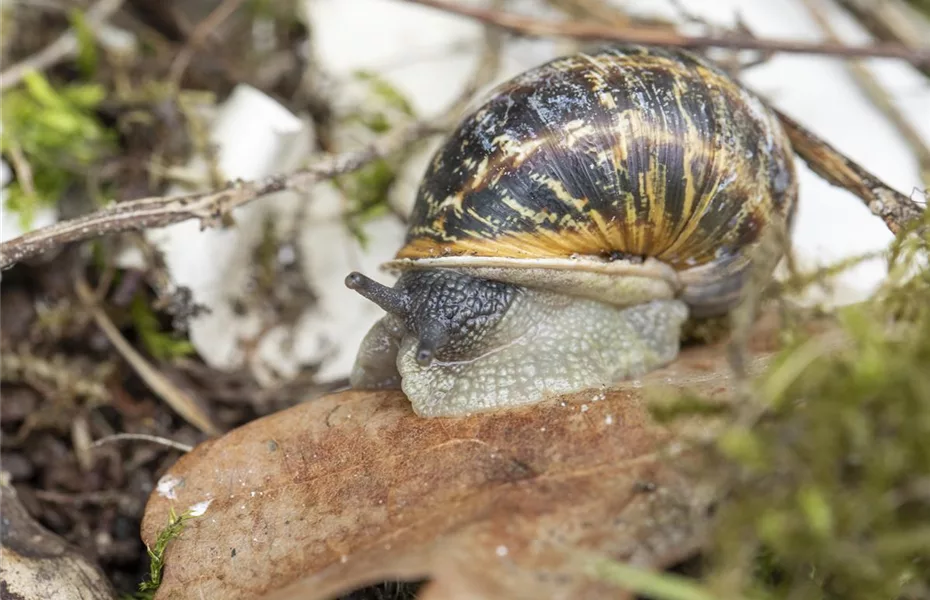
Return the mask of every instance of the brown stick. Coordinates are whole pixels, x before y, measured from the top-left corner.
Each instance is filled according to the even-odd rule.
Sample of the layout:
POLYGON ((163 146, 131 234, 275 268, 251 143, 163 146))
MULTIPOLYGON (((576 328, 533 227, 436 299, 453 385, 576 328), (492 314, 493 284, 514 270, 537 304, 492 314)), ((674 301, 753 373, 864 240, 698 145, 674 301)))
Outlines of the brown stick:
POLYGON ((392 134, 388 134, 364 149, 325 158, 309 166, 288 174, 275 174, 256 181, 242 181, 231 183, 224 189, 171 197, 158 196, 115 204, 102 210, 36 230, 0 244, 0 269, 4 269, 18 262, 64 244, 88 239, 106 234, 163 227, 191 219, 200 219, 202 228, 218 225, 224 216, 237 207, 261 197, 286 190, 301 190, 316 182, 334 177, 357 169, 436 130, 437 125, 417 122, 392 134))
POLYGON ((241 7, 245 0, 223 0, 208 16, 195 27, 187 42, 170 66, 168 79, 175 87, 179 87, 183 76, 191 60, 195 54, 214 30, 241 7))
POLYGON ((155 443, 178 450, 186 453, 192 450, 193 446, 158 436, 144 434, 122 433, 120 434, 114 434, 106 436, 97 440, 92 444, 91 448, 97 448, 106 444, 125 440, 144 441, 155 443))
POLYGON ((163 400, 180 416, 189 423, 210 436, 215 436, 221 433, 219 426, 214 422, 196 398, 182 390, 143 357, 126 339, 105 312, 96 302, 96 297, 82 276, 75 280, 75 290, 81 302, 85 304, 97 325, 117 351, 123 357, 136 373, 157 396, 163 400))
POLYGON ((494 33, 488 32, 488 46, 470 80, 452 103, 438 116, 428 122, 416 121, 379 139, 363 149, 338 155, 330 155, 309 166, 288 174, 275 174, 257 181, 233 182, 224 189, 171 197, 160 196, 120 203, 99 211, 33 231, 0 244, 0 271, 18 262, 62 245, 114 233, 163 227, 191 219, 200 219, 202 228, 220 223, 223 217, 235 208, 264 196, 286 190, 302 190, 314 183, 356 170, 373 161, 392 153, 429 135, 452 128, 478 89, 490 81, 497 68, 496 57, 492 56, 499 40, 494 33))
POLYGON ((594 23, 563 21, 547 21, 515 14, 454 4, 440 0, 404 0, 411 3, 430 7, 463 16, 525 36, 540 37, 568 37, 576 39, 671 46, 684 48, 713 47, 814 54, 822 54, 846 57, 881 57, 898 58, 916 65, 930 65, 930 48, 910 48, 897 44, 877 44, 870 46, 850 46, 838 43, 761 39, 743 35, 729 34, 717 36, 689 36, 676 33, 663 28, 637 26, 633 28, 606 26, 594 23))
MULTIPOLYGON (((911 48, 918 48, 930 39, 930 19, 902 0, 883 0, 879 3, 872 0, 838 0, 839 4, 852 15, 877 38, 886 41, 890 40, 911 48)), ((930 78, 930 65, 924 65, 920 70, 930 78)))
POLYGON ((913 200, 894 190, 853 160, 845 156, 829 144, 780 111, 774 109, 792 142, 794 150, 808 165, 817 174, 832 184, 851 192, 862 200, 876 216, 882 218, 892 233, 897 234, 913 219, 919 218, 925 209, 913 200))
MULTIPOLYGON (((77 36, 70 29, 44 49, 0 73, 0 92, 18 84, 31 71, 42 71, 74 55, 78 48, 77 36)), ((87 26, 93 31, 115 14, 123 4, 123 0, 100 0, 87 11, 85 19, 87 26)))
MULTIPOLYGON (((865 64, 859 61, 850 61, 845 65, 860 88, 893 125, 911 148, 916 157, 921 179, 926 187, 930 190, 930 147, 922 138, 920 134, 901 111, 887 92, 865 64)), ((823 0, 803 0, 809 13, 827 37, 833 41, 841 41, 824 11, 823 0)))

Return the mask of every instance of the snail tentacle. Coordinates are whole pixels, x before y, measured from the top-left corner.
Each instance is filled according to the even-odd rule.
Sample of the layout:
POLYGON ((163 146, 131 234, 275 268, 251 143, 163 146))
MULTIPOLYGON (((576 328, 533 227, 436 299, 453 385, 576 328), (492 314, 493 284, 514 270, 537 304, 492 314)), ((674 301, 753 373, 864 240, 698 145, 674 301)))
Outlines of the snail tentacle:
POLYGON ((346 277, 345 284, 347 288, 354 290, 367 299, 371 301, 387 312, 403 317, 407 312, 407 299, 402 290, 393 289, 383 285, 358 272, 352 272, 346 277))

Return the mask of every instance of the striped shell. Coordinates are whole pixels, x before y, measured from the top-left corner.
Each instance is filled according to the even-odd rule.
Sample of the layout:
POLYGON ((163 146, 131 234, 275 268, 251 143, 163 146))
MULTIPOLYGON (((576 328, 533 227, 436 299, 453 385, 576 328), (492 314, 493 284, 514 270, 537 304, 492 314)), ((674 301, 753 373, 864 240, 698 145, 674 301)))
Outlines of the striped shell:
POLYGON ((795 212, 797 185, 791 146, 776 117, 757 96, 743 88, 719 68, 689 52, 652 47, 622 46, 560 58, 521 74, 498 87, 481 106, 467 116, 433 157, 418 192, 405 243, 391 265, 398 267, 427 258, 461 256, 525 259, 592 257, 608 261, 632 256, 654 258, 674 268, 686 288, 714 290, 713 280, 746 270, 748 249, 758 241, 763 226, 777 220, 789 227, 795 212))

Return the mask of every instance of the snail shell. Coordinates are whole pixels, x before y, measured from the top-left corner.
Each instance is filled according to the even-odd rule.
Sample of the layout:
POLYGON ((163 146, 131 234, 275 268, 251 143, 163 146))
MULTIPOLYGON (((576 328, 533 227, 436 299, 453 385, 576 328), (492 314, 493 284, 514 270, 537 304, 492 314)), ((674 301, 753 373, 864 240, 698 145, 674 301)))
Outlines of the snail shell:
POLYGON ((517 76, 496 88, 481 106, 467 116, 434 155, 419 188, 404 244, 385 268, 402 275, 392 290, 355 273, 346 283, 388 310, 387 323, 377 324, 363 344, 352 380, 359 387, 400 384, 421 414, 444 415, 536 402, 549 395, 602 385, 664 365, 677 354, 680 324, 688 317, 720 315, 736 306, 762 232, 771 225, 790 230, 796 209, 797 181, 791 145, 776 116, 764 102, 713 64, 687 51, 644 46, 621 46, 559 58, 517 76), (506 307, 485 315, 474 299, 495 294, 485 289, 490 282, 501 287, 496 296, 506 307), (590 358, 576 368, 591 373, 545 375, 558 360, 590 358), (542 351, 538 340, 551 338, 550 325, 566 348, 542 351), (610 330, 617 340, 597 340, 592 351, 591 337, 601 330, 610 330), (485 364, 481 360, 507 362, 507 375, 485 364), (521 349, 514 357, 506 356, 517 340, 521 349), (472 331, 477 314, 483 321, 478 334, 472 331), (464 334, 469 343, 454 343, 464 334))

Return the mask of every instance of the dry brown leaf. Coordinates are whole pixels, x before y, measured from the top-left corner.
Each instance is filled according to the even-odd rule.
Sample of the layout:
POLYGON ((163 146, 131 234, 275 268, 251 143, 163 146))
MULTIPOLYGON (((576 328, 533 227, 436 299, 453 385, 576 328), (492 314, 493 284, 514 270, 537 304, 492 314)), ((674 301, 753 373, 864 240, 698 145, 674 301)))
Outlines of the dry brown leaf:
MULTIPOLYGON (((674 364, 643 379, 644 387, 627 384, 607 393, 585 392, 532 407, 455 419, 418 419, 401 393, 352 391, 330 395, 258 420, 196 448, 173 466, 161 491, 151 496, 142 525, 143 539, 151 545, 168 520, 170 507, 179 512, 209 500, 206 514, 189 522, 184 533, 169 546, 159 599, 212 598, 324 599, 387 579, 431 580, 421 595, 426 598, 618 598, 619 591, 585 576, 573 550, 581 549, 646 567, 663 568, 689 555, 701 541, 710 496, 687 473, 684 454, 667 461, 671 433, 650 421, 643 395, 644 388, 685 385, 714 393, 727 391, 729 378, 722 345, 688 348, 674 364)), ((772 319, 757 327, 752 350, 760 361, 770 349, 772 319)))

